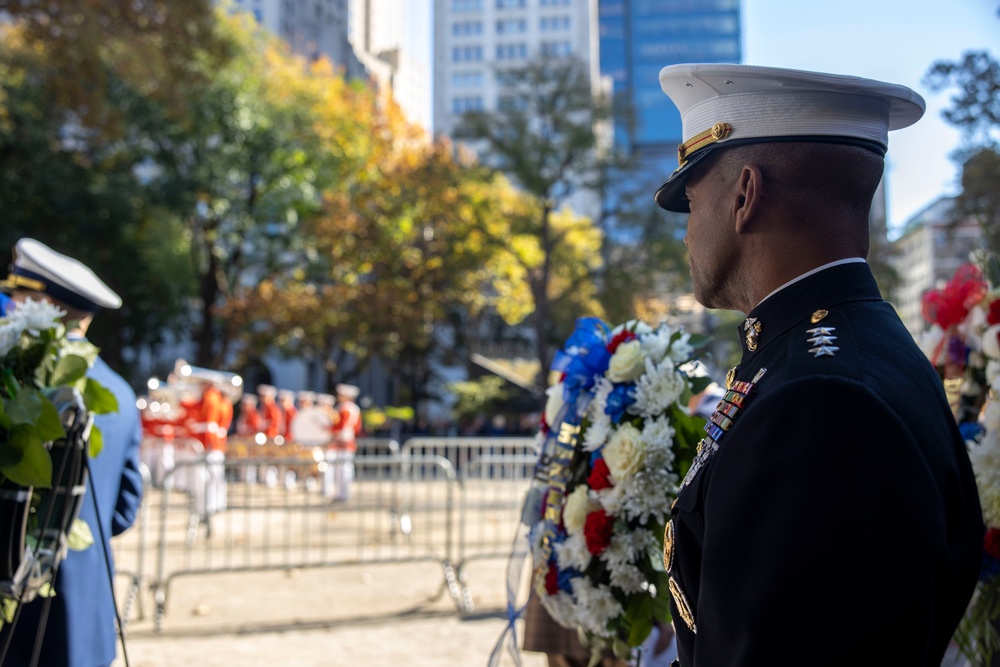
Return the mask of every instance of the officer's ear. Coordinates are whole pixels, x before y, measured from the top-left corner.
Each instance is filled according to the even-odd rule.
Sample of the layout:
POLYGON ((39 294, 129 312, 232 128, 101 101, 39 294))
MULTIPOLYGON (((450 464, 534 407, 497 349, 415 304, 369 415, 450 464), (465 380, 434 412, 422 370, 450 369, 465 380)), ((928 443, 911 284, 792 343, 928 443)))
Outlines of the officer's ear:
POLYGON ((736 196, 733 201, 733 217, 737 233, 745 233, 754 219, 760 205, 763 188, 763 177, 760 168, 755 164, 748 163, 743 165, 734 188, 736 196))

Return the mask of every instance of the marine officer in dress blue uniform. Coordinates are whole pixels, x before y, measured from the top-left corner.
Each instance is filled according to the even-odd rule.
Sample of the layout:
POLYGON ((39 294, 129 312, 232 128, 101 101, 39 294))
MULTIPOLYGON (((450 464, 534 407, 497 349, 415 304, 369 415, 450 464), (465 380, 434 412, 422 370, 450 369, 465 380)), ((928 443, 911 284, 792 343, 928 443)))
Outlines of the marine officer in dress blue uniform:
POLYGON ((654 196, 661 208, 689 214, 686 236, 695 296, 705 307, 738 310, 747 315, 739 329, 742 361, 728 373, 726 392, 711 416, 695 462, 683 482, 665 534, 664 551, 680 664, 684 667, 883 665, 938 667, 973 591, 980 563, 984 526, 971 464, 937 374, 879 291, 868 264, 870 203, 883 174, 888 132, 918 121, 925 102, 907 87, 847 76, 730 64, 690 64, 663 68, 660 85, 680 111, 684 128, 678 168, 654 196))
MULTIPOLYGON (((140 507, 143 489, 140 461, 141 426, 135 393, 126 381, 98 357, 88 374, 116 396, 119 411, 95 416, 94 422, 103 434, 103 450, 89 462, 92 485, 88 484, 79 514, 91 530, 95 543, 83 550, 70 550, 59 567, 55 583, 56 596, 25 603, 15 625, 4 625, 1 642, 13 628, 13 638, 2 666, 77 667, 108 667, 116 657, 116 614, 109 572, 115 571, 108 539, 131 527, 140 507), (31 661, 39 634, 41 638, 39 660, 31 661), (42 625, 44 604, 48 599, 51 605, 42 625)), ((16 243, 11 271, 0 287, 16 301, 26 298, 46 299, 66 311, 67 338, 83 338, 94 316, 103 308, 118 309, 123 301, 84 264, 55 251, 36 240, 25 238, 16 243)))

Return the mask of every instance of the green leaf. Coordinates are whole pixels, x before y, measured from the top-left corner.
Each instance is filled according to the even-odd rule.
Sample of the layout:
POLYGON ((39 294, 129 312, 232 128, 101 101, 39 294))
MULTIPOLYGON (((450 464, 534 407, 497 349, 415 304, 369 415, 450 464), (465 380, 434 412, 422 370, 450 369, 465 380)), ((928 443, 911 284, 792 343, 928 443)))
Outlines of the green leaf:
POLYGON ((67 539, 67 544, 68 548, 77 551, 86 549, 94 543, 93 534, 88 524, 83 520, 78 518, 72 523, 67 539))
POLYGON ((18 604, 17 600, 8 598, 2 598, 0 601, 0 622, 5 623, 11 623, 13 620, 13 616, 17 608, 18 604))
POLYGON ((648 595, 635 595, 629 605, 626 613, 631 622, 628 637, 628 645, 633 646, 638 646, 646 639, 653 627, 653 598, 648 595))
POLYGON ((0 397, 0 427, 5 429, 9 429, 11 425, 11 421, 9 416, 7 415, 6 410, 5 404, 7 399, 0 397))
POLYGON ((107 389, 97 381, 87 377, 86 385, 83 398, 88 410, 97 414, 104 414, 116 412, 119 408, 117 399, 114 394, 107 389))
POLYGON ((21 452, 20 448, 12 446, 8 438, 4 438, 0 443, 0 470, 18 463, 21 458, 21 452))
POLYGON ((51 456, 41 441, 31 428, 19 427, 12 431, 8 440, 9 446, 16 448, 20 451, 21 456, 16 464, 0 467, 0 471, 13 482, 25 486, 35 486, 41 488, 51 488, 52 468, 51 456))
POLYGON ((88 451, 88 457, 93 458, 99 455, 103 449, 103 435, 101 430, 96 425, 92 425, 90 431, 88 451))
POLYGON ((60 358, 56 363, 49 381, 49 386, 71 385, 81 378, 85 376, 89 366, 86 360, 82 357, 74 355, 68 355, 60 358))
POLYGON ((58 411, 52 402, 47 398, 43 397, 41 409, 41 414, 35 425, 37 435, 42 442, 52 442, 66 437, 66 433, 61 421, 58 411))
POLYGON ((35 389, 23 388, 16 396, 8 400, 6 406, 6 411, 11 421, 11 427, 27 424, 34 425, 42 414, 42 408, 43 396, 35 389))

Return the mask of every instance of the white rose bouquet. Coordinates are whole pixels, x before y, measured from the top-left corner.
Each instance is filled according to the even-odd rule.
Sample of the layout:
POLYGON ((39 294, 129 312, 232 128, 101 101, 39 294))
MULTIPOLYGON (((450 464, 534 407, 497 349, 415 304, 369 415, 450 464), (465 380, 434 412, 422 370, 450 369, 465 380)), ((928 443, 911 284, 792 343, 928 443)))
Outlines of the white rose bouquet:
POLYGON ((548 402, 538 437, 542 451, 537 471, 538 484, 529 495, 523 516, 529 530, 533 586, 547 612, 564 627, 578 629, 595 656, 607 649, 626 659, 646 638, 656 622, 669 619, 667 577, 662 564, 663 533, 673 499, 702 439, 705 419, 689 414, 687 399, 704 389, 712 379, 690 375, 709 339, 662 323, 655 328, 634 320, 614 328, 595 318, 582 318, 552 367, 561 377, 548 391, 548 402))

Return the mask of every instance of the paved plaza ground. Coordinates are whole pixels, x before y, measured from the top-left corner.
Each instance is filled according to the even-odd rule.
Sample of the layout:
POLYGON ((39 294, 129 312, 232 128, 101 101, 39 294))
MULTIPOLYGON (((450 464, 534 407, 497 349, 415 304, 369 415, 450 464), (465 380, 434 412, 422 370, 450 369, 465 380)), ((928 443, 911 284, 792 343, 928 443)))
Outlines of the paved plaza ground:
MULTIPOLYGON (((154 633, 153 607, 148 591, 129 625, 126 643, 129 667, 252 667, 261 666, 336 667, 349 665, 427 667, 478 667, 487 665, 491 651, 505 626, 505 562, 493 560, 470 565, 474 611, 460 612, 446 589, 442 591, 443 574, 438 563, 373 564, 281 572, 268 572, 182 577, 174 582, 161 634, 154 633)), ((545 667, 544 657, 536 653, 523 653, 522 667, 545 667)), ((114 667, 126 667, 120 650, 114 667)), ((514 665, 509 657, 500 664, 514 665)))

